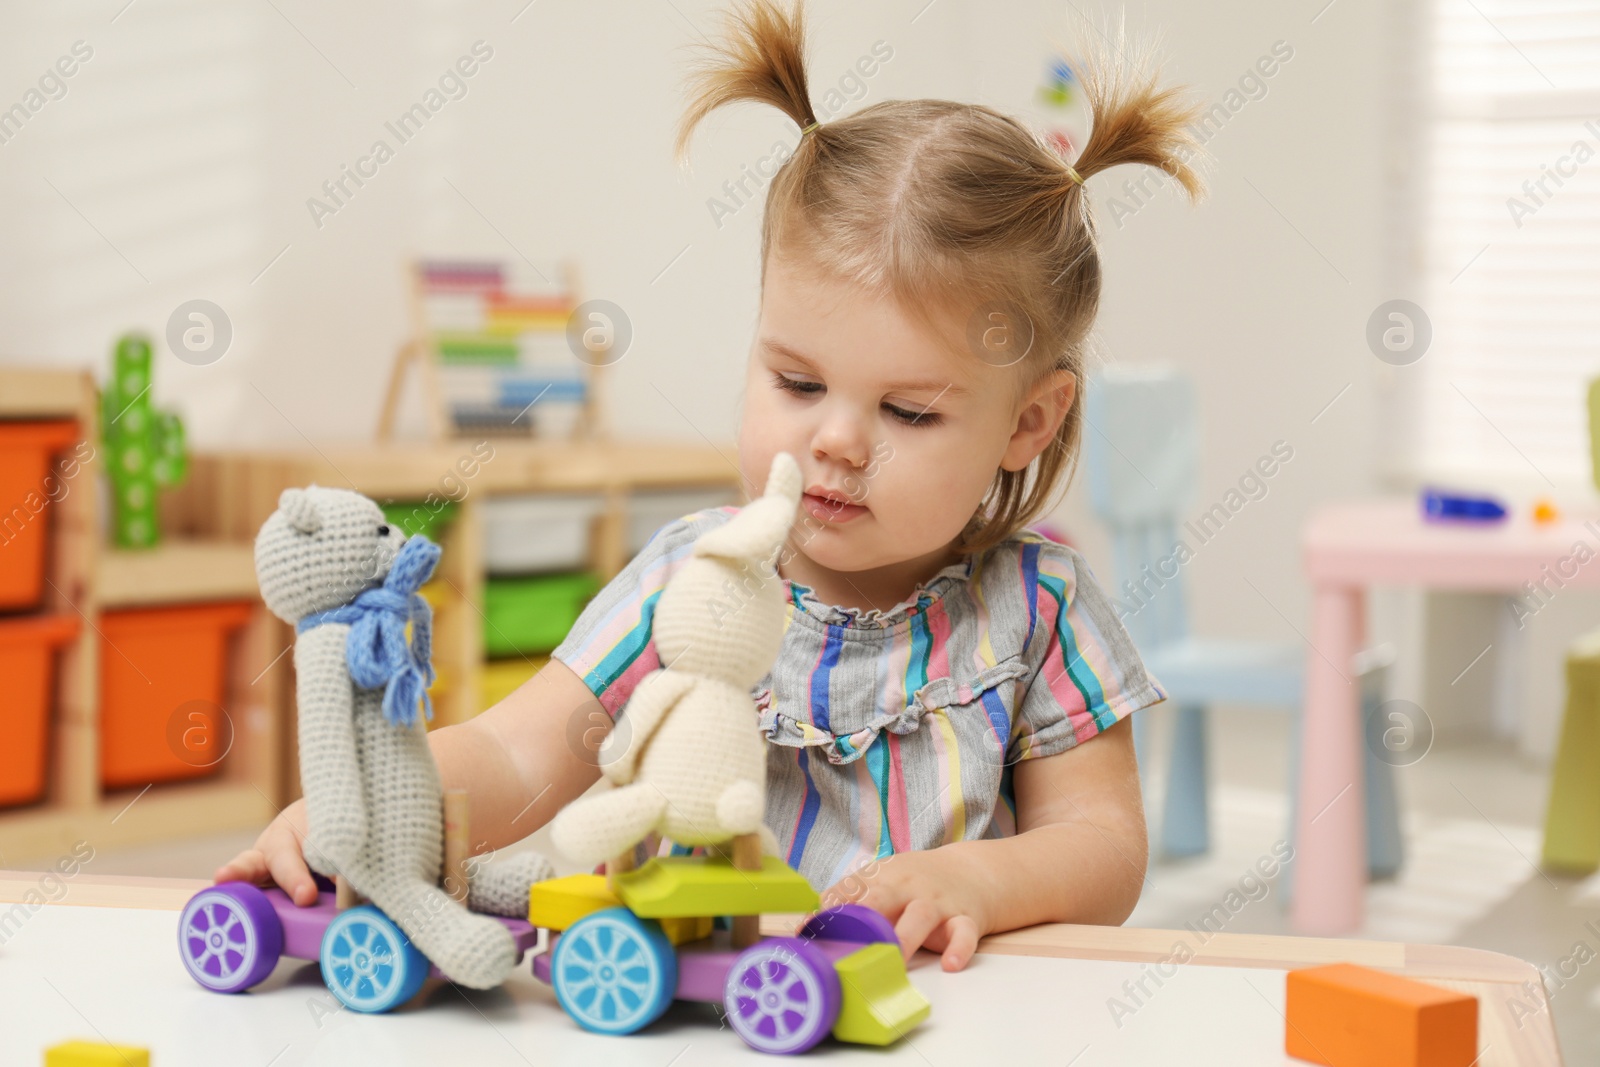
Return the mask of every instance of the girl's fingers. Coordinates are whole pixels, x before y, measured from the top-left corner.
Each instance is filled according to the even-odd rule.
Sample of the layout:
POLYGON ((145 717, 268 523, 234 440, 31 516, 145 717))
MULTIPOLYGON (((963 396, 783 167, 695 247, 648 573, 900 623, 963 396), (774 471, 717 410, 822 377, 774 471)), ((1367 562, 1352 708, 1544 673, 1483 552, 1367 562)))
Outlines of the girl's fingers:
POLYGON ((219 868, 214 876, 214 883, 229 881, 238 881, 257 882, 267 874, 266 864, 261 852, 250 848, 219 868))
POLYGON ((318 890, 304 859, 302 843, 304 836, 304 805, 303 798, 290 805, 262 831, 253 848, 243 851, 216 871, 213 882, 242 881, 254 884, 275 883, 287 893, 296 905, 303 907, 313 905, 318 897, 318 890))
POLYGON ((931 902, 920 898, 909 902, 901 912, 895 928, 896 935, 900 942, 904 959, 908 962, 933 931, 945 922, 945 918, 931 902))
POLYGON ((853 902, 873 909, 886 917, 891 923, 895 922, 906 902, 902 896, 893 886, 880 883, 869 885, 852 887, 849 893, 835 893, 839 898, 838 903, 853 902))
POLYGON ((258 843, 270 880, 282 889, 297 906, 309 906, 317 901, 317 889, 303 855, 301 839, 285 816, 281 814, 263 833, 258 843))
POLYGON ((979 933, 976 921, 969 916, 958 915, 951 918, 945 925, 946 945, 940 962, 945 971, 955 971, 963 969, 975 953, 979 938, 979 933))
POLYGON ((298 849, 278 849, 268 861, 273 881, 286 892, 297 906, 306 907, 316 902, 317 888, 298 849))

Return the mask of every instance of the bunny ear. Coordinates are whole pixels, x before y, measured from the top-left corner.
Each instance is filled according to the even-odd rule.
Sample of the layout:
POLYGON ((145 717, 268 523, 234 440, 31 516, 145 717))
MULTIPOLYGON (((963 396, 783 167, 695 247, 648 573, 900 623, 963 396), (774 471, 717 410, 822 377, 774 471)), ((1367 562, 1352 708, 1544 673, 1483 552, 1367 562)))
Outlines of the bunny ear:
POLYGON ((764 491, 764 497, 775 497, 798 506, 799 499, 802 494, 801 473, 794 457, 785 451, 774 455, 764 491))
POLYGON ((295 528, 304 534, 313 534, 319 530, 322 524, 322 517, 306 489, 290 488, 284 490, 280 496, 279 507, 295 528))
POLYGON ((765 562, 783 545, 794 521, 801 492, 801 477, 796 461, 788 453, 779 453, 774 458, 763 495, 750 503, 725 524, 700 536, 692 550, 695 556, 715 556, 765 562))

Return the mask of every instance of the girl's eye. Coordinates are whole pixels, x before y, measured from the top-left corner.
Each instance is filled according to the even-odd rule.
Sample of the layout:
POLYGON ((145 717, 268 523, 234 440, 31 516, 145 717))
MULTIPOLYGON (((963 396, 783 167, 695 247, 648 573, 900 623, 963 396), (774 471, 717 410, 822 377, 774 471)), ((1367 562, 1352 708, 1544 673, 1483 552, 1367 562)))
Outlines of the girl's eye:
POLYGON ((906 425, 914 425, 920 427, 929 427, 939 424, 942 419, 941 414, 930 412, 908 411, 885 403, 884 409, 890 413, 896 420, 906 425))
POLYGON ((774 372, 773 377, 774 386, 797 395, 811 395, 822 390, 823 386, 818 382, 803 381, 790 378, 780 373, 774 372))
MULTIPOLYGON (((881 406, 896 421, 908 426, 929 427, 939 424, 942 420, 942 416, 936 413, 920 411, 911 411, 886 403, 881 406)), ((781 373, 774 372, 772 376, 774 385, 778 388, 796 395, 809 396, 822 392, 825 388, 822 383, 793 379, 781 373)))

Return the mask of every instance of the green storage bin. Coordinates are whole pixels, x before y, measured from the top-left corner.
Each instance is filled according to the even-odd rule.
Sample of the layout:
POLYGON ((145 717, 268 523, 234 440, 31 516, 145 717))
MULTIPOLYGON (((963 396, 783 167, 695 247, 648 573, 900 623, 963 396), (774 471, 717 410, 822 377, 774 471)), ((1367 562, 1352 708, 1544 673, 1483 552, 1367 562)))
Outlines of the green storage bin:
POLYGON ((437 506, 423 500, 390 501, 381 505, 387 523, 398 527, 408 538, 419 534, 436 543, 440 540, 439 531, 454 519, 459 509, 458 503, 448 500, 437 506))
POLYGON ((484 641, 486 655, 490 657, 544 654, 553 649, 565 638, 586 604, 600 588, 598 576, 591 572, 567 572, 534 576, 490 578, 486 583, 484 641))

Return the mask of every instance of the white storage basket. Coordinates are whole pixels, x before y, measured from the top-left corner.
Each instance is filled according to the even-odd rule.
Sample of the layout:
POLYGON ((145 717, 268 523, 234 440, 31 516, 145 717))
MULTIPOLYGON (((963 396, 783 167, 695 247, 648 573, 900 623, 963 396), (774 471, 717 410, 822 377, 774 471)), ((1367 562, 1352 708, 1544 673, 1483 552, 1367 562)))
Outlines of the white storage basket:
POLYGON ((594 494, 540 494, 493 495, 484 503, 484 554, 486 571, 491 574, 513 574, 543 571, 582 569, 590 564, 590 537, 593 521, 603 508, 603 498, 594 494))

